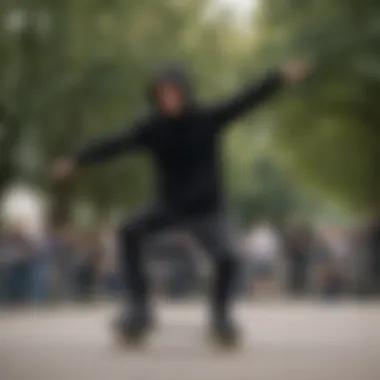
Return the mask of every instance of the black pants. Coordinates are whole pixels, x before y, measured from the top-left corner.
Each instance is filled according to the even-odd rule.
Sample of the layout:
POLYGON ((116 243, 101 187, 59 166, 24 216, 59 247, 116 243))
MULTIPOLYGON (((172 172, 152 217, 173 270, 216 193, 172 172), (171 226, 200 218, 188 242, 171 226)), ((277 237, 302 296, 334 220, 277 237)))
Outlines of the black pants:
POLYGON ((238 264, 235 241, 232 231, 224 217, 216 213, 199 215, 190 217, 179 217, 160 209, 152 209, 124 225, 120 231, 122 247, 121 258, 122 268, 126 282, 126 291, 129 296, 129 301, 133 307, 145 306, 148 300, 148 281, 146 277, 145 262, 143 255, 143 244, 153 234, 173 228, 185 228, 204 246, 211 259, 215 269, 215 281, 211 297, 212 312, 217 317, 226 317, 233 284, 238 264))

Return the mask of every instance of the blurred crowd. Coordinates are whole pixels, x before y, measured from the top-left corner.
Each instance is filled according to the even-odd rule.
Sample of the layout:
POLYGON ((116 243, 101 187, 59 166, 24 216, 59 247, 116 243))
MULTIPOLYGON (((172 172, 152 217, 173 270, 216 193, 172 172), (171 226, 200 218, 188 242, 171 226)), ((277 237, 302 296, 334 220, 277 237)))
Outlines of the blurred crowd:
POLYGON ((71 229, 48 230, 42 237, 29 234, 19 225, 7 229, 2 232, 0 247, 0 281, 1 299, 4 304, 16 304, 33 303, 44 304, 50 301, 69 301, 75 299, 88 298, 95 290, 95 286, 110 292, 115 286, 116 277, 112 277, 117 265, 112 262, 117 251, 113 248, 109 248, 109 241, 107 231, 98 230, 75 233, 71 229))
MULTIPOLYGON (((326 229, 313 227, 303 223, 291 223, 285 228, 278 230, 268 221, 257 222, 242 238, 242 264, 235 290, 243 297, 265 297, 286 296, 290 297, 315 296, 328 299, 346 296, 380 295, 380 219, 375 219, 362 229, 326 229)), ((22 305, 31 304, 46 305, 56 302, 86 301, 119 295, 123 285, 118 268, 118 249, 116 235, 112 228, 103 227, 88 231, 78 232, 69 228, 56 230, 52 229, 37 237, 26 232, 20 224, 3 229, 0 239, 0 305, 22 305)), ((210 278, 207 256, 203 254, 202 248, 186 234, 179 232, 168 235, 163 235, 147 244, 147 260, 152 276, 152 289, 159 295, 171 298, 191 297, 203 292, 210 278)))

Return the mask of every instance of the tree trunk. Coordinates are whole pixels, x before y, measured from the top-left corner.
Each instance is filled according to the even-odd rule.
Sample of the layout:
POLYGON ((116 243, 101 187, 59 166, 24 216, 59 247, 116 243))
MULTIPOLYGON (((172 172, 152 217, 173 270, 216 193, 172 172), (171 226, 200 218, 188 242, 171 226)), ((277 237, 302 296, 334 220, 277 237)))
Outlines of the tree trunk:
POLYGON ((50 210, 49 221, 49 225, 54 228, 61 228, 66 226, 70 222, 71 216, 72 197, 73 193, 73 187, 71 183, 67 183, 63 184, 61 183, 54 186, 51 192, 52 196, 52 200, 50 210))
POLYGON ((0 200, 3 196, 5 191, 10 184, 15 174, 16 169, 13 161, 14 157, 14 153, 20 137, 21 125, 18 121, 15 116, 11 114, 5 106, 0 104, 0 123, 2 127, 1 129, 0 144, 0 200))

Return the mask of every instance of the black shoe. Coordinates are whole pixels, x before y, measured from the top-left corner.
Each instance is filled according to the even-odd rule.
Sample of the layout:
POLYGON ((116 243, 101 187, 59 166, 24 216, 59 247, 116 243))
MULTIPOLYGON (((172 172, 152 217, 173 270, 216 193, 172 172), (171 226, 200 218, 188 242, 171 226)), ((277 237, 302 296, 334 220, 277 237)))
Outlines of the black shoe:
POLYGON ((222 348, 235 348, 240 346, 241 337, 239 329, 236 326, 231 319, 225 318, 216 318, 213 322, 211 329, 211 337, 213 341, 218 346, 222 348))
POLYGON ((147 308, 137 308, 129 310, 128 312, 123 311, 121 315, 117 320, 115 324, 115 328, 118 338, 119 342, 125 345, 138 345, 144 343, 147 337, 153 328, 153 324, 152 317, 150 313, 147 308))

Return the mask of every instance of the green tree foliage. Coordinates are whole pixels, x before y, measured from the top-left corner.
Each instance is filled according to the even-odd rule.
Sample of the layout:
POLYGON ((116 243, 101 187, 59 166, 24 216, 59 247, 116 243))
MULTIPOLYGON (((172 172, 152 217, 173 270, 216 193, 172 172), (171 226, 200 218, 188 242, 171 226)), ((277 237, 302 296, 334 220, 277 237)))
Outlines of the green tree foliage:
POLYGON ((144 100, 148 78, 157 65, 166 60, 177 59, 188 63, 200 85, 201 92, 207 96, 216 94, 228 80, 227 71, 238 61, 238 54, 231 54, 231 28, 221 19, 206 20, 204 14, 209 2, 205 0, 162 1, 152 0, 129 1, 119 0, 69 0, 65 1, 47 0, 10 0, 0 3, 0 103, 5 111, 1 113, 1 124, 6 126, 1 143, 8 149, 1 149, 2 172, 8 174, 1 179, 4 186, 14 178, 21 175, 45 187, 54 196, 58 215, 67 215, 68 205, 74 201, 85 199, 94 205, 100 217, 104 217, 108 211, 121 205, 129 206, 147 198, 153 185, 149 161, 138 156, 80 174, 77 186, 52 186, 47 179, 47 168, 56 157, 71 151, 90 139, 107 135, 125 126, 135 118, 141 115, 149 105, 144 100))
POLYGON ((289 1, 266 0, 261 2, 260 10, 255 21, 255 35, 259 34, 257 53, 261 60, 270 64, 281 62, 285 58, 307 55, 317 57, 325 51, 329 53, 314 77, 302 87, 291 93, 284 94, 282 101, 273 108, 272 113, 275 129, 276 146, 279 150, 281 162, 291 168, 296 175, 350 206, 363 210, 378 204, 380 196, 380 151, 378 147, 380 139, 379 121, 380 79, 379 63, 380 53, 380 9, 378 1, 370 0, 359 2, 352 0, 329 1, 325 0, 289 1))

